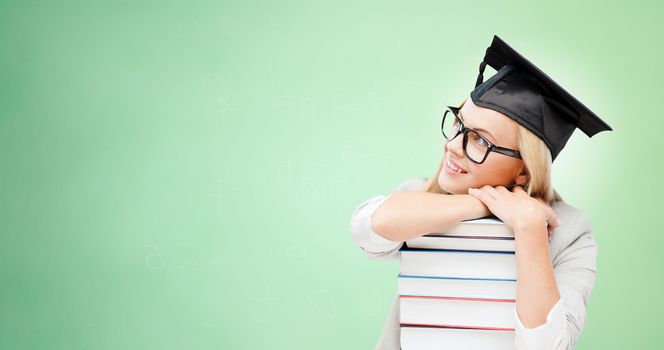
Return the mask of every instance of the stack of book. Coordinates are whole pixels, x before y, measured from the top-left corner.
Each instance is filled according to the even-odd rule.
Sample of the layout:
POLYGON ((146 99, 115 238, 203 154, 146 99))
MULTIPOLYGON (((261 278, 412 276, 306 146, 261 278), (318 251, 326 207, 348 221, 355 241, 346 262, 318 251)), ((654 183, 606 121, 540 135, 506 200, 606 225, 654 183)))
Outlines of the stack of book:
POLYGON ((432 233, 407 241, 401 248, 401 263, 398 278, 398 291, 400 303, 401 350, 456 349, 472 350, 476 349, 515 350, 514 340, 516 285, 515 235, 506 224, 493 216, 479 219, 462 221, 443 233, 432 233))

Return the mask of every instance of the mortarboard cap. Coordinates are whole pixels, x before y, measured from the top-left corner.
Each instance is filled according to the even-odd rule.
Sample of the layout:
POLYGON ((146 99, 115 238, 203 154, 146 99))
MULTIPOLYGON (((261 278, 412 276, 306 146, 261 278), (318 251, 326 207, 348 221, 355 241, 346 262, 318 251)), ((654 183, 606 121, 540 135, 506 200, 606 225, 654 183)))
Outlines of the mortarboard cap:
POLYGON ((474 89, 469 95, 474 104, 503 113, 528 129, 544 141, 550 151, 553 161, 564 147, 574 130, 578 127, 589 137, 599 132, 613 129, 542 71, 494 34, 491 46, 487 48, 474 89), (487 64, 498 72, 482 83, 484 70, 487 64))

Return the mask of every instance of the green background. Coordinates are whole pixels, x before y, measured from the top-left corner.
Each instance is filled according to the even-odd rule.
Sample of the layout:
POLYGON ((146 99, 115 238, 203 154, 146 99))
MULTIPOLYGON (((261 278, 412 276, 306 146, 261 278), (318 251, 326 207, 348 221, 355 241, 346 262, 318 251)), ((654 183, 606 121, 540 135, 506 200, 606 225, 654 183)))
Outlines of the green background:
MULTIPOLYGON (((554 186, 569 203, 587 212, 599 247, 598 272, 586 326, 576 349, 658 349, 664 346, 659 334, 663 312, 660 250, 664 239, 656 222, 660 210, 662 141, 662 8, 654 2, 477 2, 337 1, 333 2, 95 1, 19 1, 0 5, 0 239, 0 349, 372 349, 378 339, 396 289, 397 263, 369 260, 351 240, 348 221, 355 206, 372 196, 389 193, 405 178, 433 176, 444 147, 439 130, 442 105, 459 103, 473 88, 479 64, 495 33, 559 82, 614 128, 590 139, 578 129, 554 164, 554 186)), ((496 71, 487 68, 485 79, 496 71)))

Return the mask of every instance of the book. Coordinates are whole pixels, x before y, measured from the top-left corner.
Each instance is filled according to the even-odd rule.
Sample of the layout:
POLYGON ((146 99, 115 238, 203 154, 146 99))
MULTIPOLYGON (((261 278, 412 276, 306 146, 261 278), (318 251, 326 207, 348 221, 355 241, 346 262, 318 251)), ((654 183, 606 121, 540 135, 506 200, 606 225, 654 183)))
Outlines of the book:
POLYGON ((513 331, 515 326, 514 312, 515 300, 467 298, 440 297, 430 296, 400 296, 400 325, 464 328, 513 331))
POLYGON ((514 235, 507 225, 496 218, 485 218, 462 221, 445 232, 435 232, 406 241, 400 249, 401 257, 400 272, 398 276, 398 289, 400 310, 399 321, 401 333, 401 346, 402 350, 449 349, 489 349, 514 350, 515 305, 516 301, 516 260, 514 235))
POLYGON ((506 279, 455 278, 453 277, 435 277, 417 276, 398 274, 398 294, 406 296, 426 296, 459 297, 516 300, 516 280, 506 279))
POLYGON ((487 278, 516 280, 516 260, 514 252, 479 251, 465 250, 415 249, 404 246, 400 247, 401 257, 400 273, 404 275, 471 278, 487 278))
POLYGON ((463 220, 451 227, 443 233, 431 233, 428 235, 433 235, 442 234, 450 236, 481 236, 502 237, 513 238, 514 236, 513 231, 500 219, 494 216, 488 216, 490 217, 479 218, 477 219, 463 220))
POLYGON ((432 350, 451 349, 476 350, 515 350, 514 331, 485 330, 452 328, 429 327, 413 326, 401 326, 401 345, 402 349, 432 350))
POLYGON ((481 219, 465 220, 460 222, 443 233, 431 233, 406 241, 406 246, 410 248, 433 249, 464 250, 489 251, 515 251, 515 243, 513 231, 498 218, 491 217, 479 218, 481 219))
POLYGON ((513 237, 496 237, 486 236, 482 237, 468 236, 425 235, 406 241, 407 247, 411 248, 432 249, 461 250, 496 251, 515 252, 515 241, 513 237))

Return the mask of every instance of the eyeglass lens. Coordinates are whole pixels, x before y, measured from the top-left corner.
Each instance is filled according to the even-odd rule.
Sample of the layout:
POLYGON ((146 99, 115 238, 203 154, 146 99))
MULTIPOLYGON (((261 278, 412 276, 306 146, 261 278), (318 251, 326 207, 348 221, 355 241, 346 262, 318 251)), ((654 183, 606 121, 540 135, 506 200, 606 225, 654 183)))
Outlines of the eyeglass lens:
MULTIPOLYGON (((472 161, 481 162, 484 158, 488 150, 489 144, 477 132, 466 129, 466 135, 464 138, 463 143, 465 147, 465 153, 472 161)), ((450 111, 446 111, 442 123, 442 131, 445 138, 449 141, 457 135, 460 127, 462 125, 458 118, 450 111)))

